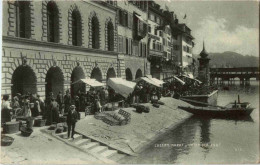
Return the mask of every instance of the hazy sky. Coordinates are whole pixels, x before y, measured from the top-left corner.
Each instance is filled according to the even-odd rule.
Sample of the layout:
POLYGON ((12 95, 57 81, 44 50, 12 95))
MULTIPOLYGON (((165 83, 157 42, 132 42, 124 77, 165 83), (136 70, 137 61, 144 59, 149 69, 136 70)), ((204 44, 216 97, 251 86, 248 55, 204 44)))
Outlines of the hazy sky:
POLYGON ((217 52, 232 51, 240 53, 244 55, 249 55, 258 56, 259 44, 259 10, 257 1, 185 1, 170 0, 166 1, 157 1, 161 6, 164 10, 166 4, 169 8, 169 9, 174 11, 177 15, 179 22, 187 24, 192 30, 192 34, 195 38, 195 46, 193 52, 197 54, 202 50, 202 43, 204 38, 207 52, 217 52), (186 19, 182 19, 186 13, 187 16, 186 19))

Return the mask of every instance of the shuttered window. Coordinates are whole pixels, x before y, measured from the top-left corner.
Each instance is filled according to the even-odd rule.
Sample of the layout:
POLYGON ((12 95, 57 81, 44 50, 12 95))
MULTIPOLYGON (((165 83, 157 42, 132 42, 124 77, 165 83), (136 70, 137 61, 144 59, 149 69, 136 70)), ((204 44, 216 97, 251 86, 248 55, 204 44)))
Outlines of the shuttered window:
POLYGON ((133 17, 132 13, 129 13, 128 16, 128 27, 132 29, 133 23, 133 17))
POLYGON ((122 53, 123 51, 123 44, 122 40, 123 40, 122 36, 118 36, 118 52, 122 53))

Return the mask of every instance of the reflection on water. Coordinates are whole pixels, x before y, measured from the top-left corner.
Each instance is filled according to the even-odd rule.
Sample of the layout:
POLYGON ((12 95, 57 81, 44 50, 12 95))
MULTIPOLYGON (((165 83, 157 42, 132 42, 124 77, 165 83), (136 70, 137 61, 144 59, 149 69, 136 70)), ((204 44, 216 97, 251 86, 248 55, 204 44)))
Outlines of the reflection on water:
POLYGON ((241 101, 249 101, 256 109, 252 112, 251 116, 240 119, 211 119, 192 116, 185 120, 174 129, 168 132, 152 144, 137 157, 130 157, 123 163, 136 163, 140 164, 151 163, 155 164, 182 163, 254 163, 258 160, 259 150, 258 148, 259 144, 259 85, 252 85, 248 87, 235 86, 231 87, 229 91, 219 91, 218 100, 219 105, 224 105, 236 99, 239 93, 241 101))

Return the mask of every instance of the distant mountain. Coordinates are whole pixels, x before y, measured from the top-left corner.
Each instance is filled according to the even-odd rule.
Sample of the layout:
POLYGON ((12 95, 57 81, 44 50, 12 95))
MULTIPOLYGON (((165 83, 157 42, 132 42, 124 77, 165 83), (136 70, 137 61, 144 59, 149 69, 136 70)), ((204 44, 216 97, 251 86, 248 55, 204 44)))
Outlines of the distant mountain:
MULTIPOLYGON (((214 68, 226 67, 259 67, 259 57, 252 56, 246 55, 245 56, 235 52, 227 51, 228 52, 218 53, 209 53, 210 63, 210 67, 214 68)), ((200 56, 198 55, 193 56, 197 59, 200 56)))

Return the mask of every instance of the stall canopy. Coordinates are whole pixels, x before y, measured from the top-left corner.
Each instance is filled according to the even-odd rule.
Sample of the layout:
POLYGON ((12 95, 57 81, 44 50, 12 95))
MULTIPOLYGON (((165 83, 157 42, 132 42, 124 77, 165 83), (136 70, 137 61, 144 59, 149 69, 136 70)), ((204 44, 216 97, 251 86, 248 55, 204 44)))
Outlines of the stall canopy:
POLYGON ((111 87, 111 88, 115 90, 115 92, 121 95, 126 98, 133 92, 136 85, 136 83, 134 82, 128 81, 121 78, 109 78, 107 82, 107 85, 111 87))
POLYGON ((72 84, 79 83, 79 82, 84 83, 90 86, 95 87, 105 86, 105 84, 101 83, 98 81, 94 79, 91 79, 87 78, 85 79, 81 79, 72 83, 72 84))
POLYGON ((152 80, 147 77, 141 77, 135 80, 136 82, 143 81, 147 82, 148 83, 157 87, 163 87, 161 85, 152 80))
POLYGON ((173 77, 183 85, 186 83, 177 77, 175 76, 174 76, 173 77))
POLYGON ((193 79, 193 75, 192 77, 184 75, 181 76, 188 78, 197 82, 200 84, 203 83, 201 81, 194 78, 193 79))
POLYGON ((154 78, 150 75, 147 75, 145 76, 159 85, 162 86, 165 82, 156 78, 154 78))
POLYGON ((164 81, 154 78, 150 79, 152 80, 161 86, 165 83, 164 81))

